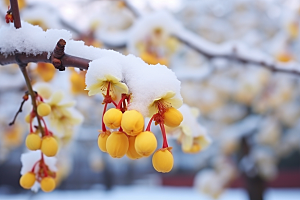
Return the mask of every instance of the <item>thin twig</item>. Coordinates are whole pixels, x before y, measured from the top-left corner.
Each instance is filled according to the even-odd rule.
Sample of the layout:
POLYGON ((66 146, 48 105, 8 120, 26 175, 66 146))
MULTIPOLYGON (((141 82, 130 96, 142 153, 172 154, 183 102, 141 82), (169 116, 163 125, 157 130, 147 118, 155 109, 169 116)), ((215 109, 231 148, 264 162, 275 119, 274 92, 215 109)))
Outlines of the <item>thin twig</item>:
POLYGON ((16 27, 17 29, 21 27, 21 23, 19 11, 18 2, 17 0, 10 0, 12 14, 13 16, 15 29, 16 27))
POLYGON ((44 136, 45 135, 44 130, 41 123, 39 116, 37 113, 36 95, 36 94, 33 90, 30 79, 29 78, 26 67, 28 65, 26 64, 19 64, 19 67, 24 77, 28 90, 28 92, 31 97, 33 109, 34 112, 37 120, 39 129, 41 132, 42 136, 44 136))
POLYGON ((20 106, 17 112, 14 117, 13 121, 9 123, 9 126, 12 126, 15 122, 18 115, 18 114, 22 112, 22 108, 24 104, 28 99, 28 94, 25 94, 24 97, 23 96, 23 101, 22 101, 20 106), (26 95, 26 98, 24 98, 25 97, 26 95))

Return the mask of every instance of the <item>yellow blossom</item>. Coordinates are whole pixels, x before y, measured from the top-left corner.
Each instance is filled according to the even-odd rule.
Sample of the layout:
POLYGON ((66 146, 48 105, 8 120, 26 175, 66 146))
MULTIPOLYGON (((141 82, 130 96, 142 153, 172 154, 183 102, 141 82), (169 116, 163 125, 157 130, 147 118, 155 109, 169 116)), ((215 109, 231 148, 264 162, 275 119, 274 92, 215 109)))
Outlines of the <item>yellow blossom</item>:
POLYGON ((56 129, 56 131, 60 133, 64 136, 69 136, 73 134, 73 127, 81 123, 83 119, 82 118, 81 114, 79 114, 76 110, 72 108, 75 104, 75 102, 74 101, 63 103, 63 100, 64 96, 62 92, 58 91, 54 92, 47 103, 49 104, 51 108, 51 112, 49 115, 50 122, 50 126, 56 129))
POLYGON ((83 71, 77 72, 73 69, 75 68, 70 68, 72 72, 71 73, 70 79, 71 85, 71 89, 72 93, 76 95, 79 94, 87 94, 87 92, 88 91, 84 90, 86 86, 85 83, 85 79, 86 71, 83 71))
POLYGON ((166 93, 166 94, 159 98, 155 99, 154 98, 153 104, 152 102, 148 108, 149 110, 149 115, 150 117, 154 114, 158 112, 159 107, 169 108, 171 107, 178 108, 183 104, 182 99, 178 98, 175 97, 176 93, 171 91, 170 91, 166 93))
POLYGON ((86 87, 85 91, 86 90, 90 90, 89 91, 88 95, 91 96, 96 94, 101 93, 104 95, 106 95, 109 84, 110 84, 109 95, 113 98, 111 99, 116 100, 119 95, 120 97, 122 93, 128 93, 128 88, 125 83, 120 82, 120 79, 110 75, 106 75, 104 78, 100 79, 98 79, 98 82, 86 87))
POLYGON ((188 153, 197 153, 207 147, 208 147, 211 142, 209 137, 208 137, 205 129, 197 122, 197 118, 199 114, 199 110, 195 108, 191 108, 188 106, 184 104, 179 110, 183 115, 183 120, 179 127, 175 128, 171 128, 167 127, 167 132, 177 136, 179 142, 182 144, 182 148, 183 152, 188 153))

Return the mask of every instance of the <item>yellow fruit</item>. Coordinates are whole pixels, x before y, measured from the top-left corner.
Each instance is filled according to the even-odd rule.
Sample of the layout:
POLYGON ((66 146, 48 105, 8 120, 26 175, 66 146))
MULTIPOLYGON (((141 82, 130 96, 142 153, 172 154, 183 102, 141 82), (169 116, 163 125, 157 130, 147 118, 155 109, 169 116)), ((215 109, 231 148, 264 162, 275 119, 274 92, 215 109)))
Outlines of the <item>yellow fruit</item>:
POLYGON ((120 127, 122 118, 122 113, 119 109, 113 108, 110 109, 106 112, 105 113, 103 117, 103 120, 106 126, 112 129, 115 129, 120 127))
POLYGON ((38 115, 43 117, 49 115, 51 111, 51 109, 50 105, 45 103, 42 103, 38 105, 37 110, 38 115))
POLYGON ((40 181, 41 189, 45 192, 50 192, 54 190, 56 186, 54 178, 50 177, 44 177, 41 181, 41 183, 40 181))
POLYGON ((29 150, 37 150, 41 148, 41 145, 42 141, 39 135, 33 133, 29 133, 31 134, 27 135, 25 142, 26 146, 29 150))
POLYGON ((118 131, 111 133, 107 139, 106 144, 106 148, 107 152, 111 157, 116 158, 120 158, 124 156, 128 150, 129 146, 129 143, 128 138, 125 133, 118 131))
POLYGON ((58 150, 58 145, 57 141, 54 137, 50 136, 47 136, 43 137, 41 146, 41 150, 46 156, 51 157, 55 156, 58 150))
POLYGON ((110 134, 111 134, 110 131, 102 132, 102 130, 98 136, 98 146, 101 151, 106 152, 107 152, 106 145, 107 139, 110 134))
POLYGON ((174 161, 172 153, 170 152, 172 148, 170 147, 166 147, 168 148, 163 148, 156 151, 153 156, 152 158, 152 162, 153 166, 154 167, 156 171, 164 173, 170 172, 172 170, 174 161))
POLYGON ((30 172, 27 173, 21 176, 20 180, 19 181, 19 182, 22 188, 23 187, 25 189, 29 189, 34 185, 36 178, 34 173, 30 172))
POLYGON ((157 146, 157 141, 155 136, 152 132, 148 131, 145 131, 136 136, 135 145, 136 152, 141 155, 147 157, 149 156, 156 150, 157 146))
POLYGON ((144 119, 142 115, 142 114, 135 110, 129 110, 124 113, 121 122, 121 126, 124 132, 131 136, 135 136, 142 132, 144 127, 144 119))
POLYGON ((26 114, 25 121, 28 123, 30 123, 30 114, 28 114, 27 116, 26 114))
POLYGON ((164 124, 167 126, 171 127, 175 127, 179 126, 183 119, 183 117, 181 113, 176 109, 172 107, 168 108, 166 112, 164 114, 164 124))
POLYGON ((133 159, 138 159, 144 156, 141 156, 143 155, 138 154, 135 148, 135 144, 136 138, 135 136, 129 136, 128 141, 129 139, 129 146, 128 150, 126 154, 128 158, 133 159))

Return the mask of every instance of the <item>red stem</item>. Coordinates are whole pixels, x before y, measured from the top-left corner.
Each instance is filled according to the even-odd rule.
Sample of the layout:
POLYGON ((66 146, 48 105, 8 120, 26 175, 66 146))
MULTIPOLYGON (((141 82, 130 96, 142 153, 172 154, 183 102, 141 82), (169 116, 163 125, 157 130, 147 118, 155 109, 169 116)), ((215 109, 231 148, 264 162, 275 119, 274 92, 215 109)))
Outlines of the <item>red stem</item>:
POLYGON ((121 109, 122 102, 128 97, 126 95, 122 95, 122 97, 117 106, 116 107, 117 109, 121 109))
POLYGON ((160 126, 163 138, 163 148, 167 148, 168 146, 166 135, 165 128, 163 123, 160 123, 160 126))
POLYGON ((123 132, 123 130, 121 126, 120 125, 119 131, 122 132, 123 132))
POLYGON ((115 101, 112 100, 112 102, 116 108, 118 106, 115 101))
POLYGON ((130 96, 129 94, 127 99, 126 97, 127 101, 127 104, 130 104, 130 96))
POLYGON ((42 160, 41 158, 42 165, 44 172, 46 178, 48 175, 46 165, 44 161, 44 157, 43 153, 41 153, 42 155, 42 160))
POLYGON ((154 118, 154 114, 148 123, 146 130, 146 131, 150 131, 151 124, 154 118))
POLYGON ((38 94, 38 98, 39 98, 41 102, 44 102, 42 97, 39 95, 38 94))
POLYGON ((41 121, 43 122, 45 131, 45 135, 48 136, 49 134, 49 132, 45 121, 42 116, 41 118, 40 116, 41 121))
POLYGON ((104 115, 106 111, 107 107, 107 103, 106 102, 103 110, 102 121, 102 131, 105 132, 106 132, 106 129, 103 118, 104 118, 104 115))
POLYGON ((41 161, 39 159, 33 166, 31 170, 32 173, 34 173, 36 165, 41 161))
POLYGON ((32 124, 33 119, 32 114, 34 113, 33 109, 30 114, 30 133, 33 133, 33 129, 32 124))

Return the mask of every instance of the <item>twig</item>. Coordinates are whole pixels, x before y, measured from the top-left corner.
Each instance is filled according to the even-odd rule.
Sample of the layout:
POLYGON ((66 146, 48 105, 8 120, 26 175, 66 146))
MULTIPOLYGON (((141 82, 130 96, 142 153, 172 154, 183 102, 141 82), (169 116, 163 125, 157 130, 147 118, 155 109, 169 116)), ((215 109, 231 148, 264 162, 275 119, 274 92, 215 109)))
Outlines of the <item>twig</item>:
MULTIPOLYGON (((65 67, 75 67, 80 69, 87 70, 89 65, 90 60, 83 58, 73 56, 66 54, 60 59, 62 65, 65 67)), ((18 55, 18 59, 23 63, 27 63, 32 62, 37 63, 39 62, 52 63, 51 58, 53 57, 48 58, 48 52, 43 52, 43 53, 36 55, 32 54, 20 53, 18 55)), ((2 52, 0 52, 0 64, 3 65, 17 63, 15 59, 15 55, 7 55, 7 56, 2 52)))
MULTIPOLYGON (((33 90, 26 68, 28 62, 22 62, 19 57, 19 54, 16 53, 15 56, 15 60, 18 64, 21 71, 24 77, 28 90, 29 95, 30 95, 32 100, 33 110, 35 113, 38 123, 38 125, 42 135, 43 136, 45 135, 44 130, 41 124, 41 122, 37 113, 36 95, 34 91, 33 90)), ((14 25, 16 29, 21 28, 21 22, 19 13, 18 2, 17 0, 10 0, 12 12, 14 19, 14 25)))
POLYGON ((33 109, 34 112, 37 117, 36 116, 37 120, 39 129, 41 132, 42 136, 44 136, 45 135, 44 130, 41 123, 39 116, 37 113, 36 95, 36 94, 33 90, 28 74, 26 68, 27 64, 19 64, 19 67, 24 77, 28 90, 28 92, 31 97, 33 109))
POLYGON ((23 101, 22 101, 20 106, 17 112, 14 117, 13 121, 9 123, 9 126, 11 126, 15 123, 16 117, 17 119, 18 114, 22 112, 22 108, 26 100, 27 102, 28 98, 28 94, 26 93, 28 93, 27 91, 23 97, 23 101))
POLYGON ((19 11, 18 2, 17 0, 10 0, 11 9, 13 16, 15 29, 16 27, 17 29, 21 27, 21 23, 19 11))
MULTIPOLYGON (((300 76, 300 71, 299 71, 295 69, 286 69, 278 67, 276 64, 272 63, 268 63, 264 61, 252 60, 248 58, 244 58, 236 54, 236 53, 238 49, 236 49, 231 53, 225 54, 221 54, 213 53, 208 51, 203 47, 199 46, 201 45, 196 45, 187 39, 183 38, 179 35, 175 35, 176 38, 180 41, 193 49, 202 55, 209 59, 218 58, 222 58, 230 60, 232 60, 245 64, 249 64, 254 66, 261 67, 265 68, 273 72, 278 72, 291 74, 300 76)), ((192 34, 194 33, 190 33, 188 34, 192 34)))

